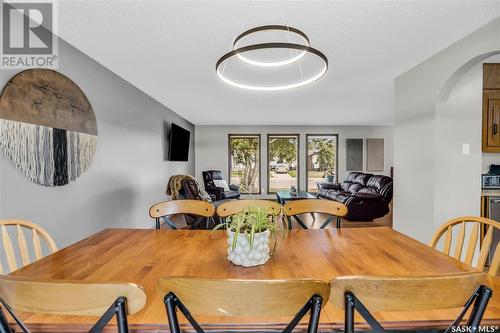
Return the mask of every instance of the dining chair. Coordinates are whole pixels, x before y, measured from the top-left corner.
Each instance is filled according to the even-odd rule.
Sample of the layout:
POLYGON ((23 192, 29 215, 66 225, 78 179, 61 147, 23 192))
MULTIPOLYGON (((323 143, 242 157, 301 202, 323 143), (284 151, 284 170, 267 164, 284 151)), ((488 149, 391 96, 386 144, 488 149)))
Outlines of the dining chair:
POLYGON ((354 311, 357 311, 371 328, 374 333, 384 333, 384 329, 371 313, 370 311, 416 311, 446 309, 463 307, 463 309, 455 320, 446 331, 447 333, 461 324, 463 317, 472 306, 466 325, 471 328, 471 333, 476 333, 492 293, 491 289, 482 284, 486 281, 486 274, 482 272, 458 274, 441 276, 411 277, 357 276, 343 276, 333 279, 330 283, 331 287, 330 300, 334 307, 345 311, 345 322, 344 333, 354 333, 354 311))
POLYGON ((198 200, 172 200, 170 201, 163 201, 152 206, 149 210, 149 216, 155 219, 156 229, 160 229, 161 223, 162 220, 173 229, 177 229, 176 224, 168 217, 175 214, 186 214, 195 215, 200 218, 195 221, 190 227, 194 228, 198 227, 204 219, 207 224, 211 221, 215 211, 215 207, 210 202, 198 200))
POLYGON ((298 217, 299 214, 310 213, 321 213, 329 215, 319 228, 323 229, 336 218, 336 227, 341 228, 341 218, 347 215, 348 210, 347 206, 342 203, 330 200, 312 199, 300 199, 289 201, 284 205, 284 211, 288 218, 289 228, 291 228, 291 218, 293 217, 302 228, 308 229, 304 222, 298 217))
POLYGON ((3 310, 8 312, 24 333, 30 332, 14 311, 37 313, 82 316, 101 316, 88 332, 93 333, 101 332, 111 320, 116 316, 118 333, 128 333, 127 314, 132 314, 141 310, 146 305, 146 295, 142 287, 133 283, 95 282, 60 280, 43 280, 31 279, 14 276, 7 276, 1 275, 0 280, 0 328, 2 333, 11 332, 3 310))
POLYGON ((281 212, 281 205, 274 201, 266 200, 232 200, 223 203, 218 206, 216 210, 217 215, 223 220, 232 215, 236 214, 249 207, 265 208, 272 214, 279 215, 281 212))
MULTIPOLYGON (((0 220, 0 226, 1 240, 9 268, 10 272, 17 270, 19 268, 16 258, 16 252, 19 253, 23 267, 34 261, 41 259, 43 256, 43 249, 46 248, 52 253, 57 252, 57 246, 53 239, 45 229, 31 222, 19 219, 7 219, 5 220, 0 220), (16 251, 8 231, 14 231, 11 229, 15 229, 17 241, 13 243, 16 244, 17 251, 16 251), (31 230, 31 247, 28 246, 28 242, 25 236, 24 230, 31 230), (46 243, 43 247, 40 237, 46 243), (34 253, 30 253, 29 248, 32 248, 34 253), (31 260, 32 256, 36 260, 31 260)), ((0 274, 5 273, 0 258, 0 274)))
POLYGON ((328 300, 329 292, 329 284, 323 281, 309 279, 267 280, 212 279, 184 277, 170 277, 161 279, 158 283, 159 290, 165 295, 164 301, 171 333, 180 333, 179 323, 176 309, 180 310, 197 333, 205 332, 192 315, 199 315, 233 317, 274 316, 293 317, 283 332, 290 333, 305 315, 310 311, 307 333, 317 333, 321 309, 328 300))
POLYGON ((496 246, 494 254, 490 253, 490 248, 492 243, 494 229, 500 230, 500 223, 483 217, 467 216, 463 216, 451 220, 441 226, 434 235, 430 243, 431 247, 436 248, 444 234, 444 246, 442 252, 479 269, 484 271, 488 259, 488 255, 493 255, 488 273, 496 277, 500 272, 500 241, 496 246), (472 228, 468 240, 467 249, 464 253, 464 242, 469 224, 472 228), (455 233, 456 239, 454 250, 452 254, 450 254, 455 233), (476 251, 479 251, 479 255, 475 264, 473 262, 476 251), (483 230, 485 233, 484 238, 479 239, 483 230), (463 253, 466 256, 463 258, 463 253))

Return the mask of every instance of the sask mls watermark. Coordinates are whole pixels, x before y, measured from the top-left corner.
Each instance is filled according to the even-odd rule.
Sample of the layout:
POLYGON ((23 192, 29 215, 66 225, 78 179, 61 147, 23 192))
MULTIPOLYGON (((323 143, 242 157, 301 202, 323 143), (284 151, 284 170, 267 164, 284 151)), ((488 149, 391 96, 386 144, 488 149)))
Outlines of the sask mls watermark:
POLYGON ((1 57, 0 68, 7 69, 52 68, 57 68, 58 63, 57 12, 57 0, 33 0, 29 2, 17 0, 0 0, 1 4, 1 18, 2 22, 1 27, 1 57))

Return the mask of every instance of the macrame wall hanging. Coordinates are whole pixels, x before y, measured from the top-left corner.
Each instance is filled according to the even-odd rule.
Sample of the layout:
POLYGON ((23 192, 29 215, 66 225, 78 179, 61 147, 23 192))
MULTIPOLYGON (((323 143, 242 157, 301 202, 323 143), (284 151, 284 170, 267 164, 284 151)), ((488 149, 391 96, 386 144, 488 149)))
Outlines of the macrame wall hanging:
POLYGON ((61 186, 75 180, 90 167, 95 153, 97 141, 97 126, 95 116, 91 106, 86 96, 76 84, 67 77, 55 71, 47 69, 31 69, 22 72, 13 77, 4 88, 0 98, 0 146, 5 154, 12 162, 30 181, 47 186, 61 186))

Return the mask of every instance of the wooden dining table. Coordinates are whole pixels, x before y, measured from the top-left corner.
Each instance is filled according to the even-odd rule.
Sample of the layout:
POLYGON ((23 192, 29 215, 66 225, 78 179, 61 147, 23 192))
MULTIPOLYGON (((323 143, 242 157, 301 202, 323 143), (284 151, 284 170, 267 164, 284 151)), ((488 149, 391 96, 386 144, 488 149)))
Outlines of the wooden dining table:
MULTIPOLYGON (((146 307, 138 313, 128 316, 131 332, 169 332, 163 298, 156 285, 160 278, 170 276, 184 276, 214 278, 261 279, 313 278, 328 281, 338 276, 350 275, 428 276, 473 271, 473 268, 405 235, 386 227, 368 228, 309 230, 290 230, 280 242, 277 250, 267 263, 261 266, 248 268, 233 265, 227 259, 227 244, 225 231, 161 230, 112 229, 104 230, 12 273, 11 275, 44 279, 132 282, 143 286, 147 295, 146 307)), ((460 309, 402 312, 375 312, 375 317, 388 329, 446 328, 458 314, 460 309)), ((291 318, 261 317, 257 318, 197 317, 198 320, 205 329, 226 331, 237 330, 270 331, 283 328, 291 318)), ((21 313, 21 317, 35 332, 85 332, 97 318, 21 313)), ((484 325, 500 325, 500 283, 496 277, 489 277, 488 284, 494 291, 483 320, 484 325)), ((344 314, 327 303, 322 313, 319 328, 321 332, 343 329, 344 314)), ((181 315, 181 330, 193 330, 181 315)), ((361 317, 356 316, 357 328, 367 328, 361 317)), ((299 324, 298 329, 306 329, 306 322, 299 324)))

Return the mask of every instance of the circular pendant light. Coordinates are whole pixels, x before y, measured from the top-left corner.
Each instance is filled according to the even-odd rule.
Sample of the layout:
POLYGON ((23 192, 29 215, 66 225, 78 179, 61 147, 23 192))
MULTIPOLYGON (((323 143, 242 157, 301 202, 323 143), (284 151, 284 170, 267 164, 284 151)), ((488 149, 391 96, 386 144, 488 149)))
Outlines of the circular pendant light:
POLYGON ((216 63, 215 69, 218 76, 221 80, 233 86, 244 89, 262 91, 278 91, 301 87, 318 80, 325 75, 328 69, 328 58, 320 51, 310 46, 309 38, 301 31, 295 28, 282 25, 265 25, 248 30, 239 35, 235 40, 233 44, 233 50, 223 55, 216 63), (224 75, 224 63, 231 58, 236 57, 245 63, 259 67, 278 67, 292 64, 300 61, 307 53, 318 58, 323 63, 322 68, 316 73, 304 79, 301 75, 301 80, 285 84, 273 85, 255 85, 238 81, 231 79, 224 75), (269 31, 272 30, 284 31, 298 36, 304 41, 304 45, 290 42, 278 42, 260 43, 239 47, 241 41, 246 37, 254 33, 262 31, 269 31), (299 51, 296 55, 284 60, 268 62, 258 61, 248 58, 247 53, 258 50, 270 50, 273 49, 286 49, 299 51))
MULTIPOLYGON (((299 30, 295 28, 282 25, 266 25, 264 26, 260 26, 246 31, 240 34, 235 40, 233 44, 233 50, 238 49, 240 42, 250 35, 260 32, 267 31, 283 31, 295 36, 299 37, 303 41, 305 46, 310 46, 309 40, 306 34, 299 30)), ((282 61, 268 62, 258 61, 250 59, 240 53, 237 54, 237 57, 241 60, 249 64, 257 66, 268 67, 274 67, 286 65, 297 61, 306 55, 307 51, 301 51, 296 55, 288 59, 282 61)))

